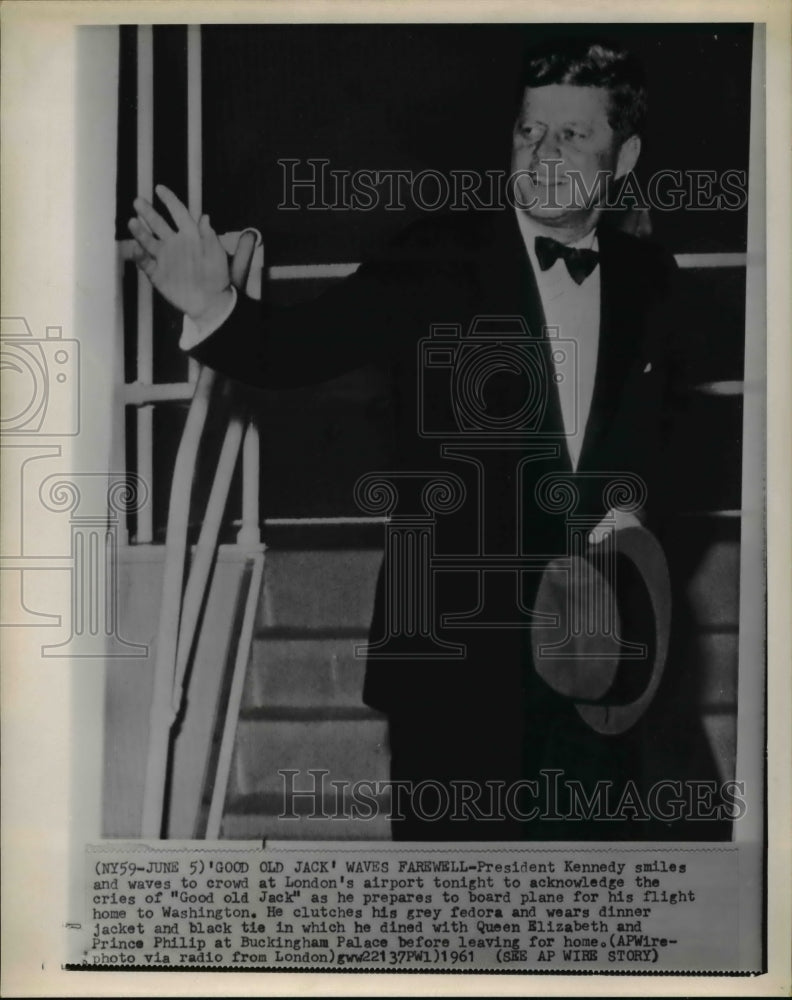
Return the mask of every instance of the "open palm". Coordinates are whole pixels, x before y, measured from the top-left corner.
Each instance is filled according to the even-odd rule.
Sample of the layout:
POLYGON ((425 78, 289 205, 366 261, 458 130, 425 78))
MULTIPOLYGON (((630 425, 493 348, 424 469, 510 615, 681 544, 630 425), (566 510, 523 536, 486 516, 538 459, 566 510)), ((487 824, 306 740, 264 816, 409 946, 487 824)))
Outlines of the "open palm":
POLYGON ((129 228, 137 244, 136 262, 155 288, 174 306, 194 320, 217 308, 219 302, 230 293, 230 277, 228 257, 206 215, 196 221, 175 194, 162 185, 157 185, 156 192, 170 213, 173 227, 145 199, 139 198, 133 203, 138 216, 129 222, 129 228))

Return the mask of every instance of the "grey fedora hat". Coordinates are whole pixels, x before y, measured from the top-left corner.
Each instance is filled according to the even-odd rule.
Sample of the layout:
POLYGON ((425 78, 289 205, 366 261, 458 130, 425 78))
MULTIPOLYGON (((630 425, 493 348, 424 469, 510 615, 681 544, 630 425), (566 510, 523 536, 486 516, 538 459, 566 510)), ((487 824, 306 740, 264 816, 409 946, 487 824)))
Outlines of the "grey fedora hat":
POLYGON ((532 628, 532 651, 535 670, 554 691, 574 701, 576 711, 591 728, 604 735, 615 735, 629 730, 649 707, 660 685, 667 658, 671 619, 671 587, 666 557, 657 539, 644 527, 632 526, 613 531, 598 545, 589 544, 578 554, 557 558, 548 563, 541 578, 534 607, 542 621, 532 628))

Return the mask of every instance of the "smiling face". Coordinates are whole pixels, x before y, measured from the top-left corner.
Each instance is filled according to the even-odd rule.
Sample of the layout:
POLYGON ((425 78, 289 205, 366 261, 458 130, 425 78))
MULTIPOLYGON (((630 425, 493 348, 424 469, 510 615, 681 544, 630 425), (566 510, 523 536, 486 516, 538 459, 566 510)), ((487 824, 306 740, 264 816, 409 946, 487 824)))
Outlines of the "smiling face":
POLYGON ((511 168, 516 184, 515 196, 518 206, 537 222, 552 228, 578 224, 596 212, 596 199, 586 193, 597 191, 597 178, 604 172, 618 178, 633 168, 640 150, 640 141, 635 135, 621 143, 608 120, 609 96, 605 88, 557 84, 526 88, 521 109, 514 126, 511 168))

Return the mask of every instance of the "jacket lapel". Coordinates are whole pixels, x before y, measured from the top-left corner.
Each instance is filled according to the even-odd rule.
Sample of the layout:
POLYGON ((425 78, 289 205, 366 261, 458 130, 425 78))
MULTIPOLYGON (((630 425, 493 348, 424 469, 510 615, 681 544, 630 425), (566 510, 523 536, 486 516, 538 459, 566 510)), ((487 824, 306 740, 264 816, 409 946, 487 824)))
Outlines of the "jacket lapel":
POLYGON ((525 249, 517 223, 512 212, 502 210, 488 219, 485 234, 476 263, 477 297, 482 306, 482 311, 491 316, 523 316, 528 327, 530 338, 541 338, 544 319, 535 279, 525 249))
POLYGON ((554 369, 550 355, 550 345, 544 333, 545 319, 535 278, 516 219, 512 211, 505 210, 498 213, 491 218, 476 267, 477 305, 479 312, 492 316, 523 316, 531 338, 542 353, 542 364, 546 376, 542 389, 547 398, 542 421, 536 433, 543 436, 550 435, 560 446, 560 462, 567 468, 572 468, 563 432, 563 423, 558 392, 552 376, 554 369))

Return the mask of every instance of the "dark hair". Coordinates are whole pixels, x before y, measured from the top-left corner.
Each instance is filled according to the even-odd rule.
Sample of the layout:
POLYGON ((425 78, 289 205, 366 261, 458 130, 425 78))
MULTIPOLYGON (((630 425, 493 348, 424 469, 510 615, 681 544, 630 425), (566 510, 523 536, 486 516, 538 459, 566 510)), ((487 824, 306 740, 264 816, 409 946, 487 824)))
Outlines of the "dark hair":
POLYGON ((543 45, 526 51, 520 81, 519 98, 521 102, 525 88, 559 84, 568 84, 585 87, 598 87, 607 89, 610 95, 609 122, 620 142, 643 131, 647 106, 646 84, 642 66, 632 54, 623 49, 600 40, 575 39, 543 45))

